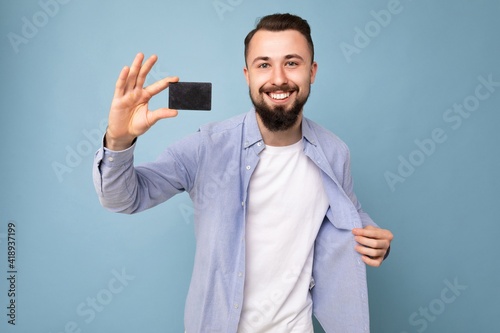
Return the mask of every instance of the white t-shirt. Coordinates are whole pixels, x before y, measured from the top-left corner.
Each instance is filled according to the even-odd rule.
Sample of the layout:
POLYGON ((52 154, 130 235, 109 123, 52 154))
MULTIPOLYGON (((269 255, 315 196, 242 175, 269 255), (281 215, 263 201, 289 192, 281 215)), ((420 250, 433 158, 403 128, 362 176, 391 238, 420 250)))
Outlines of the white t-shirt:
POLYGON ((283 147, 266 146, 260 155, 260 160, 250 180, 246 224, 246 271, 243 306, 238 331, 239 333, 280 332, 312 333, 312 302, 309 290, 312 272, 314 242, 329 205, 322 183, 320 169, 303 153, 303 144, 302 140, 292 145, 283 147))

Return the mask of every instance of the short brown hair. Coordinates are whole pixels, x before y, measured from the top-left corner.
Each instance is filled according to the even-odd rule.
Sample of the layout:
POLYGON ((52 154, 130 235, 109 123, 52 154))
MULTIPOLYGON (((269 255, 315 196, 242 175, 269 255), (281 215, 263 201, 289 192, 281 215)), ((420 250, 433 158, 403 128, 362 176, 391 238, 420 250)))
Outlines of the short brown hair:
POLYGON ((264 30, 278 32, 288 30, 295 30, 302 34, 306 39, 312 55, 312 61, 314 61, 314 47, 311 35, 311 30, 307 21, 298 16, 286 13, 282 14, 277 13, 277 14, 268 15, 261 18, 254 29, 248 33, 244 41, 245 49, 244 53, 245 59, 245 63, 247 57, 249 44, 255 33, 260 30, 264 30))

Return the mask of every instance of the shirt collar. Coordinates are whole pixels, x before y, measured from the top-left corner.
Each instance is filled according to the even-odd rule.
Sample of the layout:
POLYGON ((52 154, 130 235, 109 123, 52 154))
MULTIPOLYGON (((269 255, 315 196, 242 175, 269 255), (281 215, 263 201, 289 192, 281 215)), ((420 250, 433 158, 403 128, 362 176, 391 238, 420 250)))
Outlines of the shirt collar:
POLYGON ((244 121, 244 139, 243 146, 245 149, 253 145, 258 142, 263 141, 261 133, 257 123, 255 109, 252 108, 247 114, 244 121))
POLYGON ((311 144, 315 146, 317 146, 318 141, 316 136, 314 132, 311 128, 309 121, 306 117, 302 116, 302 133, 303 139, 304 139, 311 144))

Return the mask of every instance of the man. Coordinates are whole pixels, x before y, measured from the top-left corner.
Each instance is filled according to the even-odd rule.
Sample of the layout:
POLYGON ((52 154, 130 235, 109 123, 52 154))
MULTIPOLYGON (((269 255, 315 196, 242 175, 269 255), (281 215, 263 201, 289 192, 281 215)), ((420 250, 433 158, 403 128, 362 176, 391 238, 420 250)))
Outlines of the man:
POLYGON ((146 77, 157 59, 154 55, 143 63, 143 54, 138 54, 130 68, 123 68, 117 81, 103 147, 95 154, 94 181, 101 203, 114 212, 133 213, 152 207, 183 191, 187 191, 194 202, 196 245, 195 263, 185 310, 185 332, 313 332, 312 312, 327 332, 368 332, 369 328, 365 265, 379 266, 387 254, 393 236, 390 231, 378 228, 368 215, 362 211, 353 190, 348 149, 342 141, 330 132, 304 117, 303 110, 317 71, 309 25, 305 20, 291 14, 277 14, 264 17, 245 39, 245 74, 254 108, 250 112, 221 122, 204 126, 196 133, 168 147, 155 162, 133 167, 133 154, 137 138, 159 120, 176 116, 178 111, 164 108, 149 112, 148 101, 179 78, 169 77, 143 88, 146 77))

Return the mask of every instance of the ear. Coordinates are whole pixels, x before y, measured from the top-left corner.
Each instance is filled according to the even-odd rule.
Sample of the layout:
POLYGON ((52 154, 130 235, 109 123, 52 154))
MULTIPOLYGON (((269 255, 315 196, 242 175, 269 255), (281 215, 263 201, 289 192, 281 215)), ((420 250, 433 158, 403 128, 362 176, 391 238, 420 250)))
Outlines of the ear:
POLYGON ((311 66, 310 80, 311 84, 314 83, 315 79, 315 78, 317 71, 318 66, 316 62, 313 62, 311 66))
POLYGON ((247 85, 251 85, 249 83, 249 72, 247 67, 245 66, 243 69, 244 74, 247 82, 247 85))

